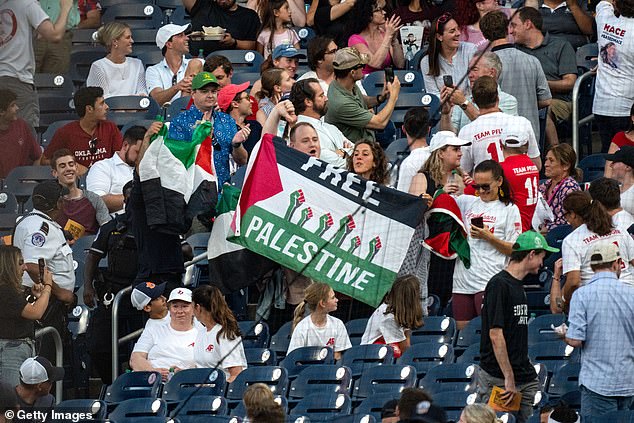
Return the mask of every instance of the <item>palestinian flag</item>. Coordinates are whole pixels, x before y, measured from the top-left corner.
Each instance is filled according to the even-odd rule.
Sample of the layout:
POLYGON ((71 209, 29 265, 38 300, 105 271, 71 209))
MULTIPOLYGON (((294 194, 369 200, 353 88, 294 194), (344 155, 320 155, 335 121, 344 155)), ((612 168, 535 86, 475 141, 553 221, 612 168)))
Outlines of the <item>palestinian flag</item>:
POLYGON ((280 264, 314 280, 327 283, 335 290, 373 306, 378 306, 392 285, 403 262, 416 226, 424 215, 425 205, 419 198, 366 180, 353 173, 340 169, 288 147, 282 142, 274 142, 271 135, 267 134, 252 152, 234 221, 235 236, 231 240, 280 264))
POLYGON ((154 230, 170 233, 185 233, 191 225, 192 218, 213 209, 217 200, 217 181, 212 157, 211 122, 203 122, 196 127, 190 141, 173 140, 168 137, 168 122, 163 126, 161 130, 152 140, 139 165, 139 174, 146 211, 148 225, 154 230))
POLYGON ((216 210, 217 217, 214 222, 208 244, 209 279, 211 284, 216 286, 225 294, 237 291, 259 281, 264 275, 279 265, 266 258, 239 245, 226 239, 233 234, 231 227, 241 190, 233 186, 225 184, 216 210))
POLYGON ((439 257, 449 260, 459 257, 467 269, 470 267, 470 250, 467 239, 466 229, 463 222, 460 210, 455 199, 450 195, 439 189, 431 205, 431 209, 427 211, 427 222, 429 230, 429 235, 424 241, 423 246, 439 257))

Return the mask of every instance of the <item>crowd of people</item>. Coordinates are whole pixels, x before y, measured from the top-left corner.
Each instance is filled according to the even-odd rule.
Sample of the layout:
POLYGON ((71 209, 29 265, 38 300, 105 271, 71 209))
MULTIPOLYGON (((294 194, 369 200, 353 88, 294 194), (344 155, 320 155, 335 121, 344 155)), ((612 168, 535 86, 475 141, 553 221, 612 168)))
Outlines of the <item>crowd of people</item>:
MULTIPOLYGON (((376 0, 325 1, 265 0, 237 4, 236 0, 182 0, 192 24, 165 24, 156 30, 156 44, 164 59, 151 65, 133 56, 133 30, 124 21, 102 22, 100 3, 89 0, 6 0, 0 10, 12 17, 0 23, 0 178, 6 178, 17 166, 51 166, 51 180, 36 184, 31 197, 33 209, 18 220, 7 244, 0 247, 0 318, 12 323, 0 327, 0 371, 5 409, 51 405, 50 388, 64 374, 50 364, 51 346, 35 345, 35 328, 53 326, 70 349, 67 312, 80 302, 92 308, 87 343, 94 375, 111 384, 111 304, 118 291, 132 285, 131 300, 120 305, 120 336, 144 327, 143 333, 124 359, 132 371, 158 371, 166 382, 175 372, 190 368, 220 368, 231 383, 247 366, 238 320, 247 320, 246 302, 279 278, 267 323, 273 333, 287 320, 294 323, 288 352, 304 346, 329 346, 338 360, 352 346, 344 322, 351 317, 368 318, 361 344, 389 344, 398 358, 411 346, 411 332, 424 324, 428 296, 436 296, 462 329, 475 317, 482 317, 481 359, 477 381, 478 403, 487 403, 494 386, 503 387, 502 400, 510 404, 520 396, 517 422, 527 422, 540 384, 528 356, 529 308, 523 286, 546 265, 554 274, 549 299, 551 312, 567 314, 569 325, 556 328, 563 341, 581 351, 581 418, 587 420, 614 410, 634 409, 634 140, 634 50, 626 35, 634 29, 633 0, 601 0, 592 12, 585 3, 529 0, 516 10, 490 0, 433 2, 376 0), (421 246, 428 235, 440 229, 431 212, 420 220, 401 272, 378 308, 368 307, 335 292, 330 286, 283 268, 248 289, 226 294, 212 283, 190 290, 182 285, 185 261, 193 256, 184 236, 211 230, 215 210, 198 210, 182 227, 157 229, 147 221, 154 205, 143 190, 138 170, 153 137, 161 131, 176 145, 188 143, 202 124, 210 128, 209 160, 216 172, 218 194, 242 172, 264 134, 272 134, 291 148, 378 184, 411 194, 435 212, 442 208, 455 219, 465 252, 447 257, 421 246), (77 119, 59 128, 44 149, 33 134, 40 127, 35 73, 67 74, 74 29, 93 28, 106 56, 92 63, 85 85, 75 90, 72 98, 77 119), (574 51, 594 39, 599 43, 593 111, 606 163, 604 176, 584 185, 576 151, 568 144, 573 90, 578 73, 574 51), (130 126, 124 133, 109 119, 107 98, 125 95, 147 96, 163 106, 181 97, 190 97, 187 108, 166 122, 130 126), (424 106, 410 107, 400 123, 392 121, 404 81, 389 71, 408 67, 422 73, 425 93, 441 99, 438 119, 424 106), (240 70, 218 50, 255 50, 265 58, 259 79, 235 85, 231 80, 240 70), (72 245, 86 235, 96 235, 83 262, 83 297, 78 299, 72 245), (387 153, 395 123, 407 143, 403 157, 390 161, 387 153), (370 73, 385 70, 386 78, 379 95, 369 95, 361 83, 370 73), (189 37, 205 25, 225 29, 219 41, 189 37), (311 26, 317 34, 302 51, 297 27, 311 26), (299 59, 307 59, 310 71, 298 72, 299 59), (107 257, 107 269, 98 266, 107 257)), ((445 421, 430 395, 419 389, 405 389, 397 404, 386 404, 384 421, 414 421, 419 413, 434 421, 445 421)), ((252 384, 244 397, 249 421, 278 421, 280 410, 267 388, 252 384)), ((495 422, 495 414, 484 404, 466 406, 460 422, 495 422)), ((547 411, 549 421, 577 421, 573 411, 557 408, 547 411)))

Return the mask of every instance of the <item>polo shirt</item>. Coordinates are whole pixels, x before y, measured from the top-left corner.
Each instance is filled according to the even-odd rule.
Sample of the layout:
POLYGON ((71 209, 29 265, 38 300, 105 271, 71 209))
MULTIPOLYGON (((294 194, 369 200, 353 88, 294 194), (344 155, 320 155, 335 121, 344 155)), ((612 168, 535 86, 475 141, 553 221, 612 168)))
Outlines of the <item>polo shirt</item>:
POLYGON ((320 159, 333 165, 345 169, 347 165, 346 158, 338 155, 335 151, 343 148, 344 144, 347 140, 341 131, 335 126, 325 122, 323 119, 317 119, 304 115, 298 115, 298 122, 306 122, 311 124, 315 129, 319 139, 321 151, 320 155, 320 159))
MULTIPOLYGON (((518 114, 518 102, 515 97, 505 92, 498 86, 499 108, 502 112, 508 115, 517 116, 518 114)), ((453 127, 459 132, 463 127, 472 122, 465 113, 458 105, 452 108, 451 122, 453 127)), ((477 105, 473 101, 473 96, 471 95, 466 96, 476 109, 478 109, 477 105)))
MULTIPOLYGON (((579 27, 575 20, 573 15, 567 5, 565 0, 553 9, 544 4, 543 0, 539 0, 539 10, 543 19, 542 31, 550 33, 552 36, 564 39, 570 43, 575 50, 581 46, 588 43, 588 38, 579 27)), ((587 12, 587 0, 580 0, 580 6, 584 12, 587 12)))
POLYGON ((325 121, 336 126, 344 135, 348 139, 354 142, 360 139, 364 139, 375 140, 375 134, 373 130, 366 128, 373 115, 368 109, 362 94, 355 84, 351 92, 345 88, 335 79, 329 86, 327 97, 329 98, 327 112, 325 116, 325 121))
MULTIPOLYGON (((147 68, 145 77, 148 94, 154 89, 157 88, 164 90, 173 86, 172 80, 174 75, 165 58, 161 62, 147 68)), ((183 79, 190 59, 183 57, 181 65, 176 74, 177 82, 183 79)), ((181 92, 179 90, 169 101, 173 101, 181 96, 181 92)))
POLYGON ((87 175, 86 182, 87 191, 91 191, 100 196, 111 194, 117 195, 122 194, 123 186, 133 178, 133 167, 124 162, 117 152, 110 158, 96 162, 90 169, 87 175))
MULTIPOLYGON (((569 42, 564 39, 555 37, 551 37, 549 33, 546 33, 541 44, 533 49, 523 45, 517 45, 518 49, 537 58, 540 62, 545 75, 548 81, 557 81, 562 79, 565 74, 577 74, 576 54, 569 42)), ((556 93, 552 97, 565 101, 571 101, 572 90, 568 93, 556 93)))

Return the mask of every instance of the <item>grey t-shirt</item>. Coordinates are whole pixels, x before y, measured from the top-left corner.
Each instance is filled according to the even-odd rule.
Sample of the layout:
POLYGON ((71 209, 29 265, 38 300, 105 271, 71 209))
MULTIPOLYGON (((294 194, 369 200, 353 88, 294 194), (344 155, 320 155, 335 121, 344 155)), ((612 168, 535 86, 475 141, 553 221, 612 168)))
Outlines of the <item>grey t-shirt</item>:
POLYGON ((461 84, 458 85, 461 79, 467 72, 469 68, 469 62, 476 52, 476 45, 466 42, 460 42, 457 52, 450 63, 441 55, 439 55, 440 74, 437 76, 428 75, 429 71, 429 55, 425 55, 422 59, 420 64, 421 72, 424 78, 425 88, 426 92, 439 95, 441 89, 444 85, 443 80, 443 75, 451 75, 455 84, 467 95, 470 93, 469 79, 465 77, 461 84))

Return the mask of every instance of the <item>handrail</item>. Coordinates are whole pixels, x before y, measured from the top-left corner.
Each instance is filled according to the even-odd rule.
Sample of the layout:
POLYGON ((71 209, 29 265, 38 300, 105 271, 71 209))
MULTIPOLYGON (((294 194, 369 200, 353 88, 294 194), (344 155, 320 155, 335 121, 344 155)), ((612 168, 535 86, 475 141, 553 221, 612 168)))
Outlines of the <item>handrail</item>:
POLYGON ((588 78, 596 75, 596 71, 589 71, 578 77, 572 91, 572 146, 578 158, 580 154, 579 145, 579 126, 592 121, 594 117, 593 113, 579 120, 579 93, 581 88, 581 84, 588 78))
MULTIPOLYGON (((50 326, 35 330, 35 338, 37 339, 47 334, 51 334, 53 338, 55 346, 56 353, 56 357, 55 359, 57 367, 63 367, 63 352, 62 341, 59 332, 53 327, 50 326)), ((55 399, 57 405, 62 401, 63 393, 63 380, 56 381, 56 392, 55 399)))
POLYGON ((191 285, 191 281, 193 276, 194 266, 198 262, 208 259, 206 251, 196 256, 191 260, 184 263, 186 270, 183 276, 183 286, 187 286, 191 285))
POLYGON ((119 365, 118 358, 119 349, 118 330, 118 320, 119 304, 121 299, 124 295, 129 294, 132 290, 132 286, 128 286, 117 293, 112 303, 112 308, 111 312, 112 320, 111 345, 112 349, 112 380, 114 381, 118 376, 119 365))

